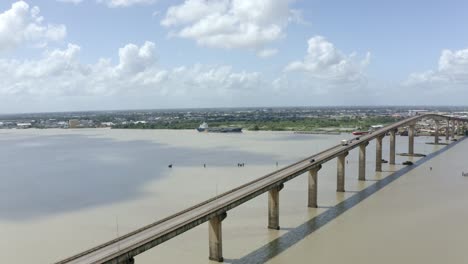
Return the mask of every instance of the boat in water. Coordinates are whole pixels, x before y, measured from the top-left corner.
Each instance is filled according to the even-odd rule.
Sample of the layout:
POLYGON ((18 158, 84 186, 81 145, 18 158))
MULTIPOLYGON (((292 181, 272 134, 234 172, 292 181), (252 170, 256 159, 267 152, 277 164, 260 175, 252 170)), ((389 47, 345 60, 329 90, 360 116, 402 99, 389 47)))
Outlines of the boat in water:
POLYGON ((355 131, 351 133, 354 135, 365 135, 369 133, 368 131, 355 131))
POLYGON ((242 132, 242 127, 220 127, 210 128, 206 122, 203 122, 197 129, 197 131, 202 132, 224 133, 238 133, 242 132))

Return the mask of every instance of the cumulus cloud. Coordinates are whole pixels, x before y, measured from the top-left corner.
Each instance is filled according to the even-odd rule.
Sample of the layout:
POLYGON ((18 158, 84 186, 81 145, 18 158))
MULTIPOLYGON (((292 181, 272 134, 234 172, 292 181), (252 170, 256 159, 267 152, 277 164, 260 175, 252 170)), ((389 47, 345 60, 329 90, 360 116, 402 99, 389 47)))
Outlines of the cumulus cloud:
POLYGON ((0 51, 2 51, 15 48, 24 43, 35 45, 45 46, 49 41, 58 41, 63 39, 66 35, 66 28, 64 25, 44 24, 44 18, 39 15, 40 9, 36 6, 31 8, 25 1, 19 1, 12 4, 10 9, 7 10, 0 14, 0 51))
POLYGON ((78 45, 70 44, 64 49, 60 49, 44 52, 42 58, 37 60, 0 60, 0 97, 7 99, 12 96, 45 97, 107 96, 114 95, 158 96, 177 95, 186 95, 190 98, 231 94, 240 91, 244 92, 255 89, 261 80, 260 74, 242 71, 237 73, 230 66, 214 66, 202 65, 184 66, 171 69, 164 69, 157 64, 155 44, 147 41, 142 45, 129 44, 119 49, 119 63, 114 63, 109 59, 101 59, 97 62, 92 64, 84 64, 78 59, 81 49, 78 45))
POLYGON ((127 7, 135 5, 144 4, 151 4, 157 2, 154 0, 96 0, 100 3, 103 3, 110 7, 127 7))
POLYGON ((209 47, 230 49, 239 48, 245 48, 257 51, 264 49, 265 45, 284 37, 286 28, 289 23, 295 21, 300 13, 294 10, 289 7, 293 0, 259 0, 255 1, 247 0, 187 0, 183 3, 169 7, 164 18, 161 22, 162 25, 174 29, 173 35, 183 38, 193 39, 200 45, 209 47))
POLYGON ((447 50, 443 50, 439 59, 437 70, 430 70, 425 72, 415 73, 411 74, 404 83, 405 86, 422 86, 428 88, 440 88, 445 91, 447 89, 456 89, 468 85, 468 49, 465 49, 456 51, 447 50))
POLYGON ((347 55, 336 48, 333 44, 321 36, 314 36, 308 40, 308 46, 307 53, 304 59, 300 61, 294 61, 287 65, 284 70, 286 72, 292 72, 297 71, 302 72, 311 77, 320 80, 344 83, 351 83, 362 82, 365 78, 364 72, 370 61, 370 53, 366 54, 365 58, 360 60, 356 58, 356 54, 354 53, 347 55))

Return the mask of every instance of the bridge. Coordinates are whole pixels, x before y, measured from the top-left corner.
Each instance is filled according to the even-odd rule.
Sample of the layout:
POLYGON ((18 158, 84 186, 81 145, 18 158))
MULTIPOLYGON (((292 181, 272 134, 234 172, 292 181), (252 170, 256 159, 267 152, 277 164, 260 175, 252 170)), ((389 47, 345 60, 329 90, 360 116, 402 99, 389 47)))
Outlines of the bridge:
POLYGON ((366 148, 371 140, 376 140, 376 157, 375 171, 382 171, 382 140, 385 136, 390 135, 390 147, 389 164, 395 164, 395 147, 397 130, 401 127, 408 127, 408 156, 415 155, 414 146, 415 126, 417 121, 425 119, 432 119, 435 123, 434 144, 439 144, 439 136, 441 123, 445 123, 445 134, 446 140, 455 139, 456 134, 461 134, 467 129, 468 119, 429 113, 408 118, 384 127, 369 134, 349 140, 344 144, 337 145, 278 170, 177 213, 98 246, 58 262, 55 264, 76 264, 119 263, 129 264, 135 262, 134 257, 152 248, 205 222, 209 224, 209 259, 221 262, 223 261, 222 245, 222 222, 227 216, 228 211, 264 193, 268 193, 268 229, 280 229, 279 210, 280 193, 286 182, 304 173, 308 173, 308 207, 317 208, 318 173, 324 163, 337 158, 337 192, 345 192, 345 158, 352 149, 359 148, 358 180, 365 180, 366 162, 366 148))

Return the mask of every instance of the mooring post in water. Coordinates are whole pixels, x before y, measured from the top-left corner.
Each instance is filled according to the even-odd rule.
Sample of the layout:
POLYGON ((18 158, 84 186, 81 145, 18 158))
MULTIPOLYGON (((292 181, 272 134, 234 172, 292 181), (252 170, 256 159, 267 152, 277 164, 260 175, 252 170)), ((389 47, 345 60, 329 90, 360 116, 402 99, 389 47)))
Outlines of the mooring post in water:
POLYGON ((414 153, 414 139, 415 129, 415 125, 414 123, 409 125, 408 138, 408 153, 409 155, 413 155, 414 153))
POLYGON ((317 208, 317 200, 318 186, 317 177, 318 171, 323 167, 320 165, 317 166, 309 170, 308 181, 308 207, 313 208, 317 208))
POLYGON ((214 217, 209 220, 209 259, 214 261, 223 262, 222 245, 222 221, 227 217, 227 213, 225 212, 221 214, 214 217))
POLYGON ((435 127, 434 142, 435 144, 439 144, 439 124, 438 120, 434 120, 435 122, 435 127))
POLYGON ((361 181, 365 181, 366 176, 366 147, 368 146, 369 142, 364 142, 359 145, 359 160, 358 179, 361 181))
POLYGON ((385 135, 381 135, 376 138, 376 165, 375 169, 377 173, 378 172, 382 171, 382 141, 385 135))
POLYGON ((397 129, 395 129, 390 131, 390 149, 389 164, 395 164, 395 158, 396 152, 395 154, 396 142, 396 135, 397 129))
POLYGON ((346 152, 337 157, 337 192, 345 192, 345 159, 348 154, 348 152, 346 152))
POLYGON ((280 184, 281 185, 276 186, 268 192, 268 228, 271 229, 279 230, 280 229, 279 222, 279 194, 282 189, 283 189, 284 185, 280 184))

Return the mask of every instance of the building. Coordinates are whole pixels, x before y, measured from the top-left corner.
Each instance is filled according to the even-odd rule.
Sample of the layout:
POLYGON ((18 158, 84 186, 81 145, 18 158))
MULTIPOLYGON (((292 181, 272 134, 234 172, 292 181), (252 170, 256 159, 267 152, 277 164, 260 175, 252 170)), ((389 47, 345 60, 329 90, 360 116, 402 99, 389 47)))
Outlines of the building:
POLYGON ((70 128, 78 128, 80 125, 80 121, 77 119, 70 119, 68 122, 69 129, 70 128))
POLYGON ((17 128, 22 129, 31 128, 32 126, 32 124, 30 123, 17 123, 17 128))
POLYGON ((415 116, 421 114, 425 114, 429 112, 429 110, 409 110, 409 111, 408 115, 411 116, 415 116))

